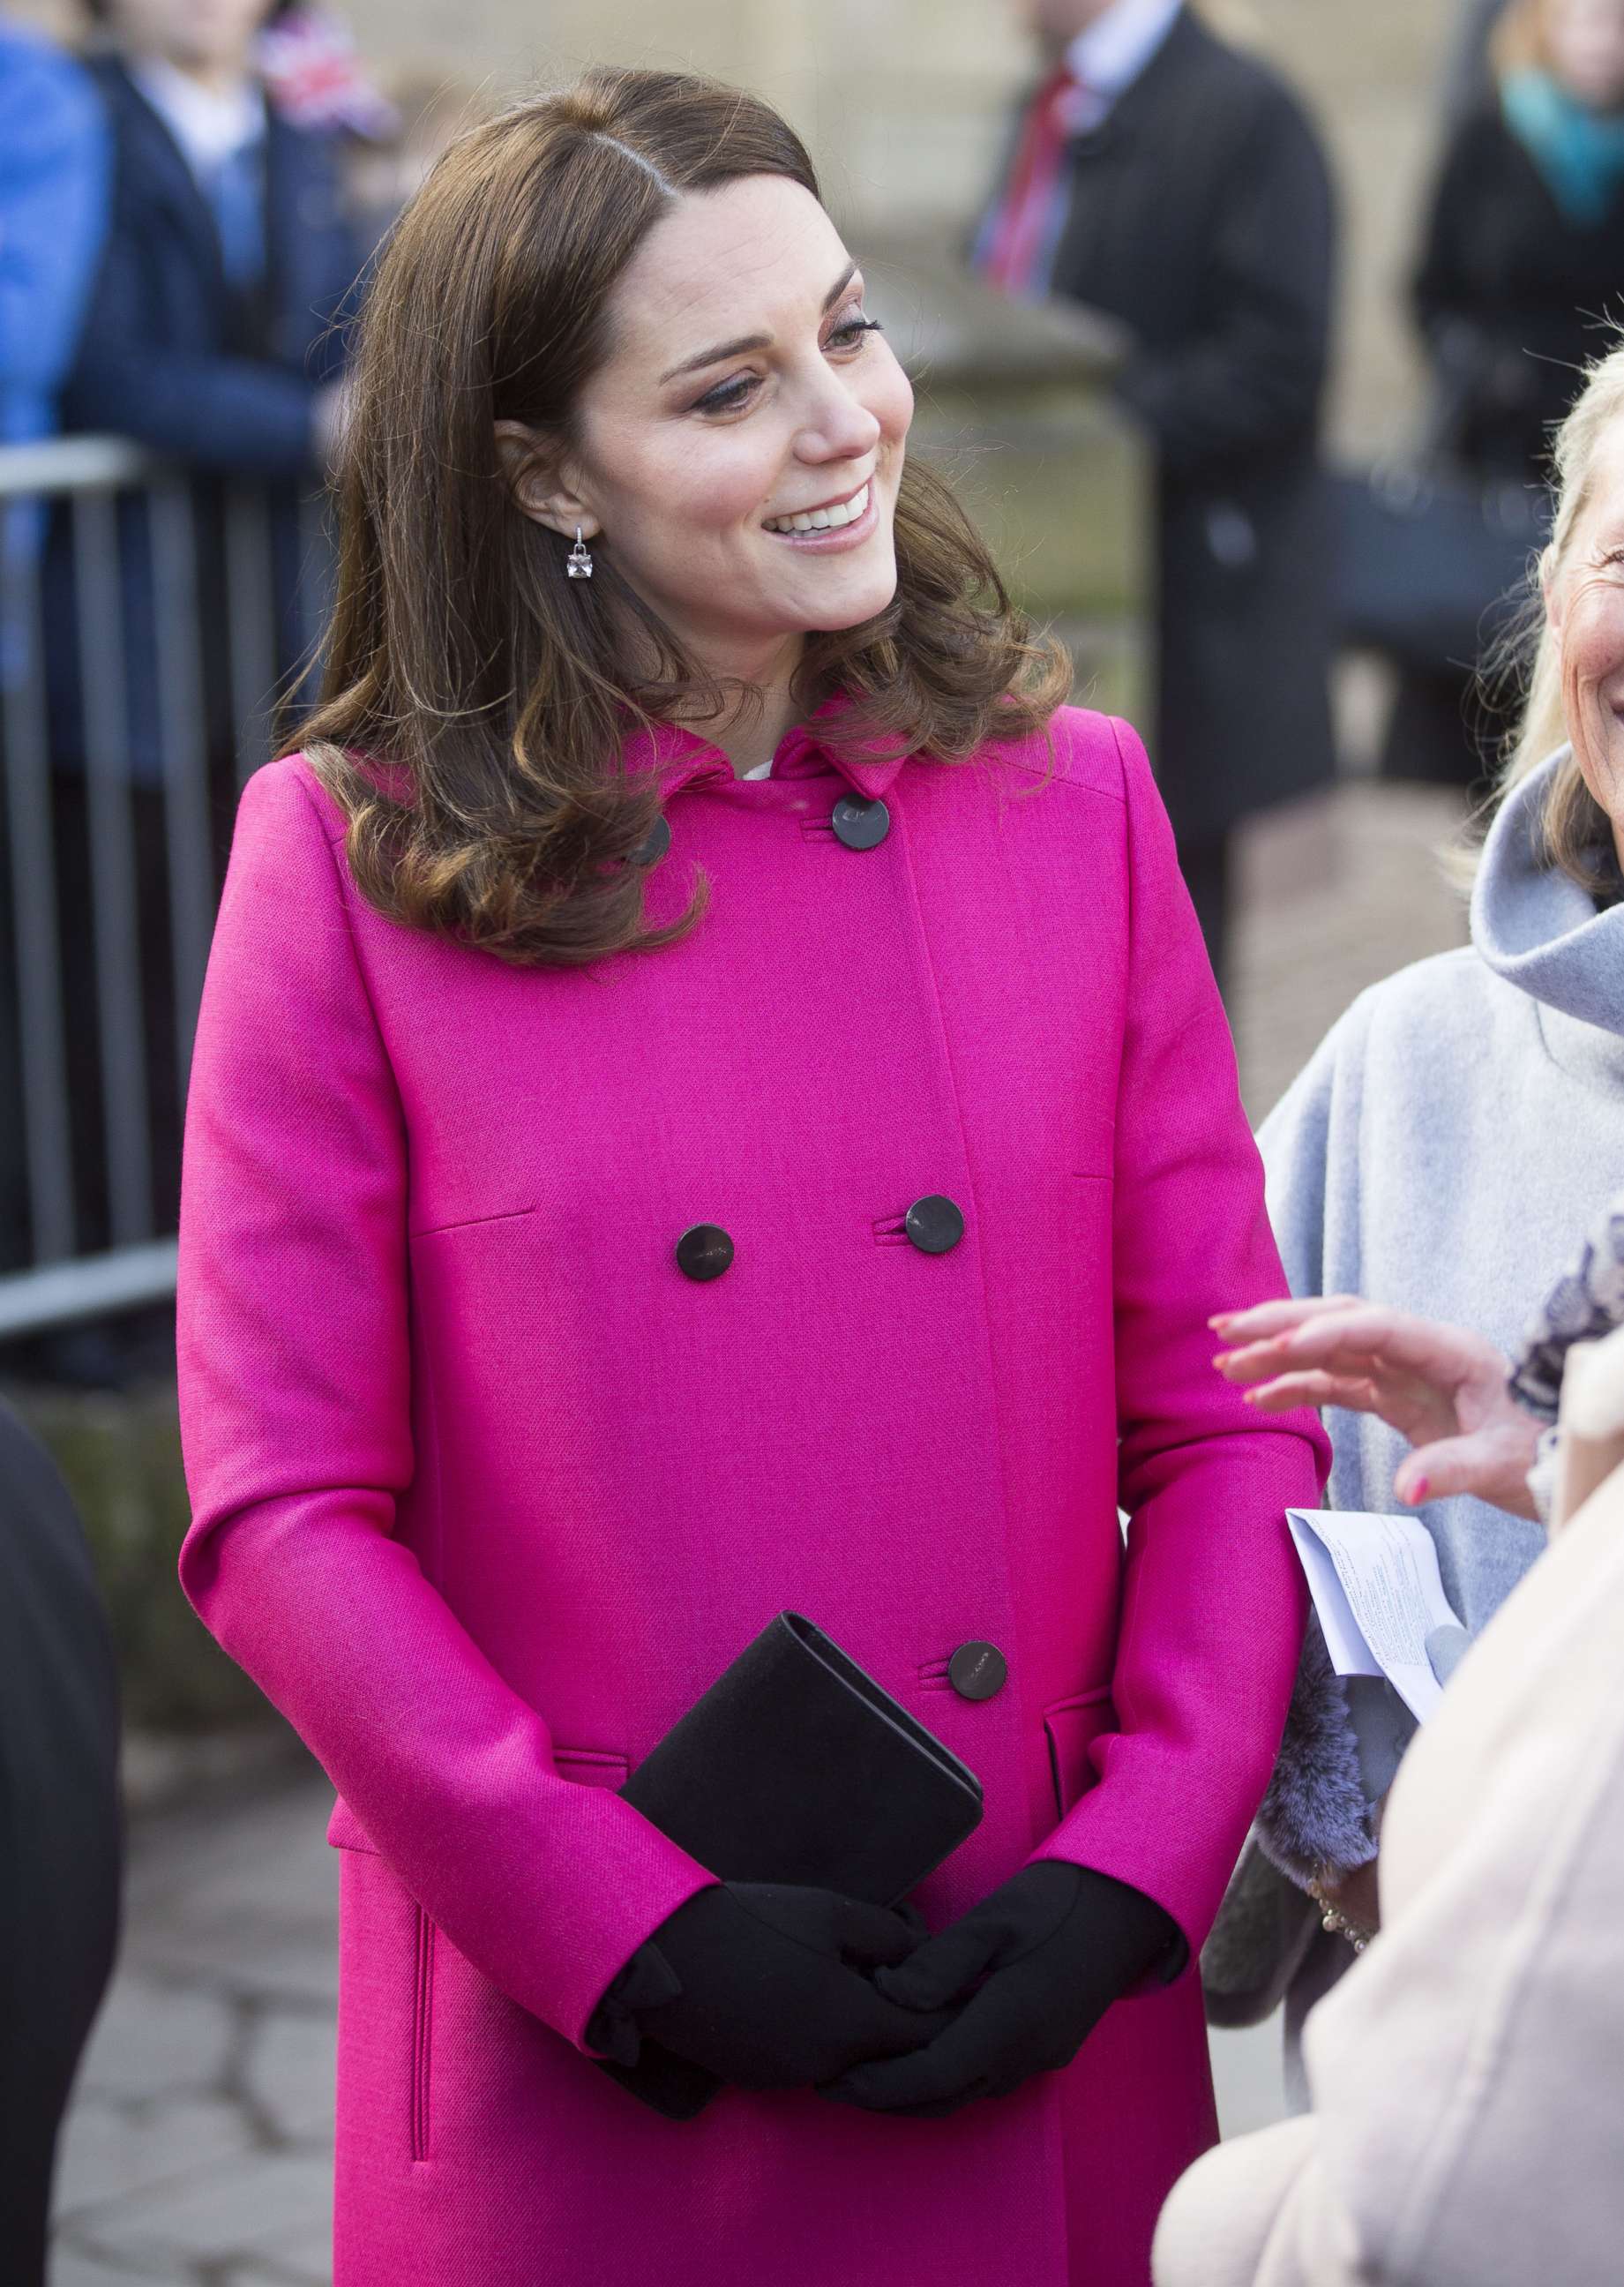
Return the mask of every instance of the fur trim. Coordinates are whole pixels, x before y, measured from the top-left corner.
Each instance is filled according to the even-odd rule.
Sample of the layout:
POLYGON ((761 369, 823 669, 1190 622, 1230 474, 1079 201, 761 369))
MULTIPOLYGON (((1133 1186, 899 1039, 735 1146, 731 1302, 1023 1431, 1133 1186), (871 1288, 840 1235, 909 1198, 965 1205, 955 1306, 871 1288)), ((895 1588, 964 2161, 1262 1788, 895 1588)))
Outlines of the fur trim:
POLYGON ((1279 2006, 1309 1950, 1319 1919, 1319 1911, 1305 1893, 1277 1869, 1251 1837, 1228 1887, 1201 1959, 1201 1972, 1208 2022, 1222 2028, 1242 2028, 1263 2022, 1279 2006))
POLYGON ((1366 1863, 1376 1855, 1370 1808, 1360 1783, 1359 1751, 1342 1680, 1334 1673, 1318 1622, 1310 1622, 1280 1752, 1258 1815, 1256 1832, 1261 1849, 1279 1869, 1302 1887, 1326 1865, 1345 1871, 1366 1863))

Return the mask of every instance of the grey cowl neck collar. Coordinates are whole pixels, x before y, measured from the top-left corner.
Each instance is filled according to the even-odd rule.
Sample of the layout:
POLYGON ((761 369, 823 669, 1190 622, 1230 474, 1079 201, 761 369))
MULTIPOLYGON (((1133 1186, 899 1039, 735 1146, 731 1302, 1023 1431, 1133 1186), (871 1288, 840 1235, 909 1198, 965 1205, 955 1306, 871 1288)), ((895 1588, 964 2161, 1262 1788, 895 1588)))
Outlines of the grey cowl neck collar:
POLYGON ((1546 789, 1572 749, 1563 747, 1510 792, 1495 818, 1486 843, 1471 900, 1470 931, 1474 948, 1495 973, 1543 1005, 1624 1040, 1624 903, 1598 914, 1590 896, 1580 884, 1542 861, 1539 823, 1546 789))

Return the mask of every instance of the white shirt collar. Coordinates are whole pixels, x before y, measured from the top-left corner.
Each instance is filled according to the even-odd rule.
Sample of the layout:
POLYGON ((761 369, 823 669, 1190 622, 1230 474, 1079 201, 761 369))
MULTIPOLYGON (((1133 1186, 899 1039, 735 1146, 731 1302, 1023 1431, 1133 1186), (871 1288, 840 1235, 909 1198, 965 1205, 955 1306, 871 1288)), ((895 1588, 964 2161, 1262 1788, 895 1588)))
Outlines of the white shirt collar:
POLYGON ((1170 33, 1184 0, 1117 0, 1073 40, 1067 51, 1067 62, 1077 79, 1096 96, 1108 102, 1121 95, 1136 80, 1170 33))
POLYGON ((211 178, 222 161, 248 146, 263 141, 267 129, 263 88, 250 78, 224 95, 205 88, 163 59, 148 58, 130 63, 130 77, 168 126, 193 174, 201 180, 211 178))

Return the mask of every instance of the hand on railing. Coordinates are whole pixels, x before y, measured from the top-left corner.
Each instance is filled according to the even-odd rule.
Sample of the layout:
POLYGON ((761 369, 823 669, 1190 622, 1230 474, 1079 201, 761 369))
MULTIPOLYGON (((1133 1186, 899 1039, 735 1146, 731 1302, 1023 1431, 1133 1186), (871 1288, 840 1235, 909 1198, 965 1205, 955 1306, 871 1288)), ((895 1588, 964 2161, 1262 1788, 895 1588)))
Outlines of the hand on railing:
POLYGON ((1483 1337, 1454 1326, 1366 1302, 1355 1295, 1288 1299, 1215 1317, 1208 1323, 1227 1347, 1213 1361, 1226 1381, 1246 1386, 1244 1402, 1265 1413, 1326 1405, 1376 1414, 1415 1447, 1395 1476, 1394 1496, 1408 1506, 1465 1492, 1527 1519, 1538 1515, 1526 1482, 1543 1425, 1510 1395, 1508 1361, 1483 1337))

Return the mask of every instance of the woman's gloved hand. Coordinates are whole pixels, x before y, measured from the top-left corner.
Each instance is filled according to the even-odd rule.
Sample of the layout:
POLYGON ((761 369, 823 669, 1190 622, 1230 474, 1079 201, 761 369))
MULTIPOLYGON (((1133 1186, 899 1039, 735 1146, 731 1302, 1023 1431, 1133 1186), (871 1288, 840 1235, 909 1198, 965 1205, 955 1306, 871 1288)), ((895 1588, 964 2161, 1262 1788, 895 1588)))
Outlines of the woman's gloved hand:
POLYGON ((1069 1863, 1045 1861, 1029 1864, 946 1930, 919 1946, 901 1966, 879 1972, 875 1982, 888 1998, 926 2014, 961 2003, 944 2029, 910 2055, 858 2066, 820 2092, 835 2101, 920 2117, 944 2116, 979 2098, 1009 2093, 1035 2073, 1068 2065, 1104 2012, 1164 1957, 1172 1969, 1181 1965, 1185 1949, 1178 1927, 1160 1905, 1125 1884, 1069 1863))
MULTIPOLYGON (((594 2022, 593 2040, 615 2015, 634 2020, 635 2031, 735 2085, 756 2089, 810 2087, 869 2059, 897 2057, 923 2042, 946 2021, 946 2013, 920 2013, 880 1996, 869 1972, 903 1962, 929 1932, 918 1914, 878 1907, 815 1887, 724 1883, 696 1894, 659 1927, 612 1985, 594 2022)), ((596 2045, 615 2047, 625 2062, 624 2045, 606 2038, 596 2045)))

